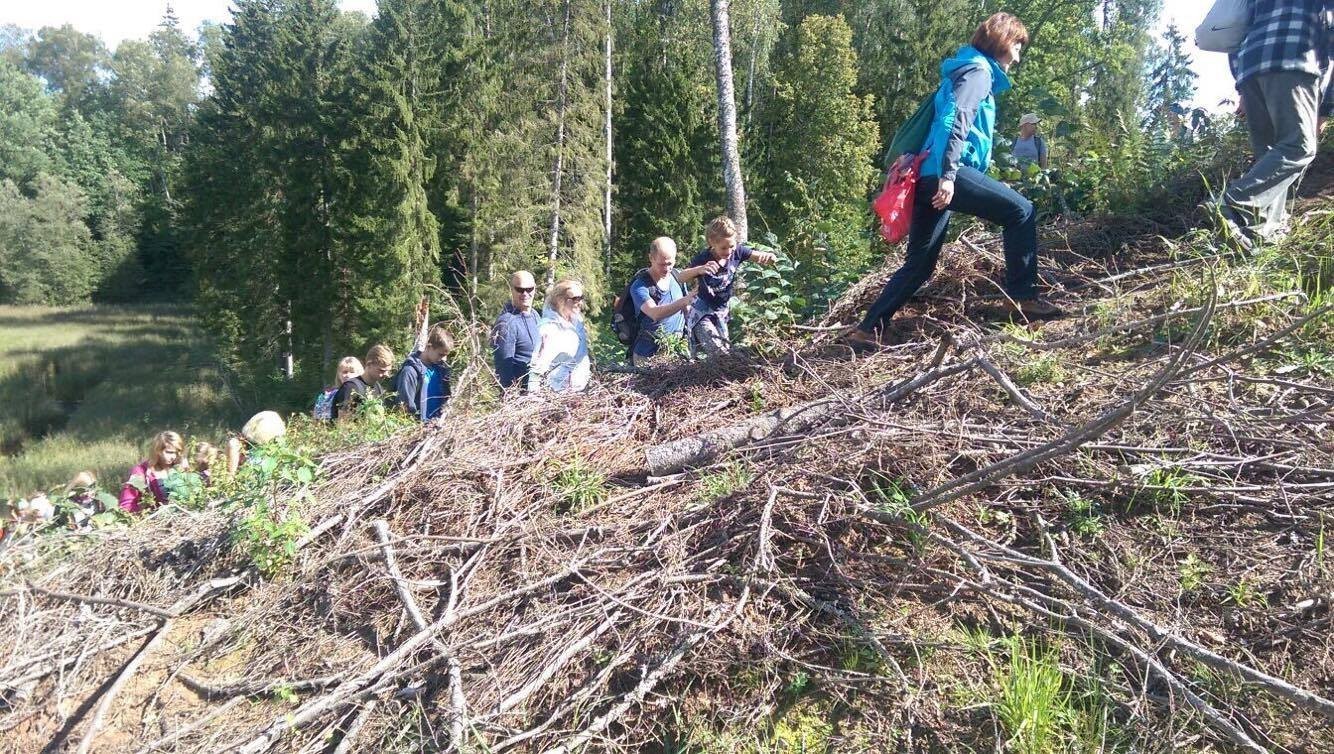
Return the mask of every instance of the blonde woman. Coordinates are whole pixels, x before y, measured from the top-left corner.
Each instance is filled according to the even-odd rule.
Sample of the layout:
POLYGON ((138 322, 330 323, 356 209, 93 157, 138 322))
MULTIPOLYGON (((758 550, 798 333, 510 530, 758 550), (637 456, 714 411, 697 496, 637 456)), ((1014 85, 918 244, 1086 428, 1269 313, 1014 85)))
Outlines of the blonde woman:
POLYGON ((167 503, 168 495, 162 481, 170 472, 187 468, 182 437, 174 431, 164 431, 154 437, 148 458, 131 469, 130 476, 119 494, 119 508, 130 513, 138 513, 147 506, 143 498, 144 492, 151 491, 154 505, 167 503))
POLYGON ((528 378, 528 390, 532 392, 545 388, 556 392, 580 391, 586 388, 592 373, 587 334, 583 322, 583 287, 577 280, 563 280, 555 285, 550 292, 538 332, 539 342, 531 362, 528 378))

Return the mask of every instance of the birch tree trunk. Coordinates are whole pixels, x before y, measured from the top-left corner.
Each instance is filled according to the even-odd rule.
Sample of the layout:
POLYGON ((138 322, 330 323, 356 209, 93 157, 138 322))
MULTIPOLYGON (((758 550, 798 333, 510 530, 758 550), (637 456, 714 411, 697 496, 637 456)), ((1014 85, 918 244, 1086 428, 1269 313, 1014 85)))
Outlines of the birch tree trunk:
POLYGON ((566 116, 568 92, 568 67, 570 52, 569 46, 571 15, 571 0, 566 0, 564 7, 563 36, 559 77, 557 109, 557 135, 552 185, 552 217, 549 232, 548 267, 546 274, 546 286, 549 290, 555 284, 556 266, 560 235, 563 164, 566 124, 566 116))
POLYGON ((605 90, 604 134, 606 167, 603 214, 604 226, 603 250, 606 273, 609 279, 611 272, 612 212, 613 149, 612 117, 613 93, 612 34, 612 0, 605 0, 604 80, 605 90))
POLYGON ((740 164, 737 130, 737 119, 730 44, 729 0, 710 0, 711 9, 718 103, 718 112, 726 208, 727 214, 736 224, 740 242, 748 239, 748 225, 743 181, 740 164))

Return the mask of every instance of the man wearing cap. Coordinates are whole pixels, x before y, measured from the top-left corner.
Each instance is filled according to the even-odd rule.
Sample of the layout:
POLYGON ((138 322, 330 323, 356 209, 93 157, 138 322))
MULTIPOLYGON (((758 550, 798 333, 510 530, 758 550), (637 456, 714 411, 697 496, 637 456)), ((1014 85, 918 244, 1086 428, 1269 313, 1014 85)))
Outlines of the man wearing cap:
POLYGON ((1020 136, 1014 143, 1012 152, 1021 168, 1026 168, 1029 164, 1036 163, 1041 169, 1046 170, 1048 166, 1048 153, 1047 146, 1043 137, 1037 134, 1037 127, 1040 122, 1039 116, 1034 113, 1028 113, 1021 116, 1019 130, 1020 136))

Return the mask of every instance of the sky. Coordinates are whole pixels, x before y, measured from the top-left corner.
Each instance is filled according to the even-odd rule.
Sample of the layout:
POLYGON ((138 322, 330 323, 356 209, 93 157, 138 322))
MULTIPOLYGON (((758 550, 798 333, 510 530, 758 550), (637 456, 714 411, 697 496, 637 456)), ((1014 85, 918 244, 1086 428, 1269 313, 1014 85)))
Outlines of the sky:
MULTIPOLYGON (((203 20, 226 21, 230 19, 230 0, 49 0, 6 0, 0 14, 0 24, 12 24, 31 29, 68 23, 83 31, 98 34, 111 49, 125 39, 145 38, 159 22, 166 7, 171 4, 186 31, 193 32, 203 20)), ((1164 0, 1162 19, 1154 34, 1160 34, 1169 22, 1175 22, 1186 37, 1193 66, 1199 76, 1194 104, 1217 110, 1219 100, 1235 96, 1225 54, 1198 51, 1193 44, 1193 31, 1210 5, 1204 0, 1164 0)), ((376 0, 338 0, 343 10, 358 10, 373 16, 376 0)))
MULTIPOLYGON (((173 8, 185 31, 194 32, 202 21, 208 20, 221 22, 230 20, 231 0, 83 0, 5 0, 0 11, 0 24, 13 24, 30 29, 71 24, 80 31, 96 34, 113 50, 122 40, 145 38, 159 23, 168 4, 173 8)), ((357 10, 373 16, 376 0, 338 0, 343 10, 357 10)))
POLYGON ((1218 111, 1220 99, 1237 99, 1228 63, 1228 56, 1222 53, 1199 51, 1194 44, 1194 31, 1212 4, 1203 0, 1165 0, 1159 26, 1155 31, 1155 35, 1159 35, 1173 21, 1187 40, 1186 48, 1192 62, 1192 67, 1198 75, 1196 92, 1193 104, 1218 111))

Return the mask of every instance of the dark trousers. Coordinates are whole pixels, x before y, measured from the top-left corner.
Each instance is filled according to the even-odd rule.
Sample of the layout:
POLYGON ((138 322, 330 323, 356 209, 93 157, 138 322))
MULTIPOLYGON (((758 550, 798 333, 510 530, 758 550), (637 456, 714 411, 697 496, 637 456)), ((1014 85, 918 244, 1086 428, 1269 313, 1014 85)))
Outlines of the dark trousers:
POLYGON ((961 167, 956 175, 953 199, 945 210, 936 210, 930 203, 938 188, 938 176, 922 177, 916 188, 911 226, 904 263, 888 282, 860 325, 860 329, 869 333, 888 324, 900 307, 929 279, 937 264, 951 214, 956 211, 975 216, 1002 226, 1004 254, 1006 263, 1005 292, 1014 299, 1027 299, 1036 296, 1037 268, 1037 245, 1036 216, 1032 203, 1014 190, 971 167, 961 167))

